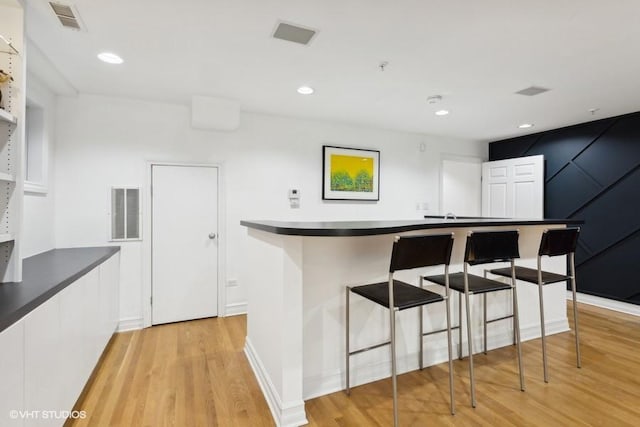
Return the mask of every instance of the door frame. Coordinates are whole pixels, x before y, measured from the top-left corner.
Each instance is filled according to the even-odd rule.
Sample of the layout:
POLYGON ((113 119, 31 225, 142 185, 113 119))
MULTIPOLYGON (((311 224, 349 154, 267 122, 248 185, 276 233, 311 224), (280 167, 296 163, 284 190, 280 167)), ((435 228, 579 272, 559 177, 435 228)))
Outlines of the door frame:
POLYGON ((217 232, 218 250, 217 256, 218 268, 217 280, 218 308, 218 316, 223 318, 226 314, 226 229, 226 211, 224 185, 224 163, 200 163, 157 161, 146 161, 145 184, 143 191, 144 202, 143 219, 143 235, 149 238, 143 239, 142 258, 143 256, 142 287, 143 328, 152 326, 152 308, 151 304, 152 290, 152 199, 151 190, 153 166, 214 167, 218 169, 218 228, 217 232))

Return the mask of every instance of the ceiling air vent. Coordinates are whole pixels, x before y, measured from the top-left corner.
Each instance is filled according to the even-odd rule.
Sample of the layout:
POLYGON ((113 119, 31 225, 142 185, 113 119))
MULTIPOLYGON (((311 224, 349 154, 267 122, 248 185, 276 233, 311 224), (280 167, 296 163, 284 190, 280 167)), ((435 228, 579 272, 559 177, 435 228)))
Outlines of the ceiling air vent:
POLYGON ((273 34, 273 37, 279 39, 297 43, 305 45, 309 44, 313 37, 316 35, 317 31, 299 26, 282 22, 279 22, 273 34))
POLYGON ((527 96, 533 96, 549 91, 549 89, 541 87, 536 86, 532 86, 518 91, 514 93, 527 96))
POLYGON ((75 12, 72 6, 65 4, 53 2, 49 3, 55 14, 61 23, 64 27, 69 28, 76 30, 81 30, 81 27, 77 12, 75 12))

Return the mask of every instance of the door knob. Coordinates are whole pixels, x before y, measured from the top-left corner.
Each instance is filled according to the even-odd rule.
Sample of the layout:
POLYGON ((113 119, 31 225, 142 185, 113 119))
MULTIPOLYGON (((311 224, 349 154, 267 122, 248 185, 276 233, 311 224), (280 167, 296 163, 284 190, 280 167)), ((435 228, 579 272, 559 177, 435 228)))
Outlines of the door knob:
POLYGON ((210 238, 208 239, 215 239, 216 237, 216 233, 212 233, 214 232, 210 233, 209 233, 208 237, 210 238))

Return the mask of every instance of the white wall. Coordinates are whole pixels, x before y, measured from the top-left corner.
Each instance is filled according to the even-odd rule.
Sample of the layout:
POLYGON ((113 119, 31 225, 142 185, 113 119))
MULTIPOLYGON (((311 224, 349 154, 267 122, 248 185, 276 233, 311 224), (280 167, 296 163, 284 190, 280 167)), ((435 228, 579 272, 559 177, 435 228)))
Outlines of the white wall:
MULTIPOLYGON (((245 261, 240 249, 247 231, 238 224, 241 219, 365 219, 418 218, 425 214, 439 212, 439 165, 442 152, 486 158, 487 144, 481 143, 367 128, 334 123, 297 119, 253 113, 242 113, 240 129, 232 132, 201 131, 190 129, 190 112, 189 107, 81 94, 78 98, 59 98, 57 119, 55 229, 57 247, 108 244, 109 187, 114 186, 146 186, 146 161, 222 163, 226 230, 218 230, 226 236, 226 279, 237 279, 245 261), (371 148, 381 150, 381 175, 379 203, 325 202, 321 200, 322 144, 371 148), (300 209, 290 209, 287 195, 288 188, 298 188, 301 193, 300 209), (429 211, 416 211, 416 202, 429 202, 429 211)), ((143 316, 142 295, 143 261, 143 245, 139 242, 122 243, 121 318, 134 323, 143 316)), ((227 306, 245 302, 245 288, 240 282, 237 287, 227 288, 227 306)))
POLYGON ((452 213, 457 216, 481 216, 481 186, 482 166, 481 159, 472 157, 465 158, 461 157, 458 158, 443 158, 441 165, 441 214, 452 213))
POLYGON ((52 159, 54 155, 56 100, 55 95, 36 77, 29 73, 27 77, 27 99, 43 108, 44 112, 43 143, 43 157, 48 160, 44 170, 47 177, 48 193, 34 193, 26 192, 24 197, 23 228, 21 247, 21 258, 34 255, 54 248, 55 244, 54 233, 54 192, 52 159))

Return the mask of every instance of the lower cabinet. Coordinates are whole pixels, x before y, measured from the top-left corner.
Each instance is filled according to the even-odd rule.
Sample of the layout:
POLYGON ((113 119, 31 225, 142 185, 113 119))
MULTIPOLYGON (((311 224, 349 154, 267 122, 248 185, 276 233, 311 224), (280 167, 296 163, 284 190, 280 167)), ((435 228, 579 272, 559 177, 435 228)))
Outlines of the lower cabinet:
POLYGON ((24 422, 17 411, 24 410, 24 348, 23 344, 24 338, 24 322, 21 321, 5 329, 0 335, 0 425, 5 426, 24 426, 24 422))
POLYGON ((0 426, 62 426, 66 420, 63 416, 71 411, 115 329, 118 321, 119 254, 115 254, 103 263, 80 278, 0 334, 0 359, 1 394, 0 403, 0 426), (11 416, 11 410, 23 411, 15 420, 11 416), (6 413, 10 415, 5 424, 3 420, 6 413))

